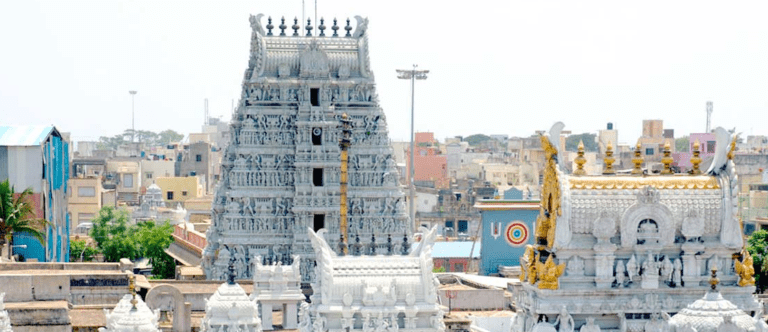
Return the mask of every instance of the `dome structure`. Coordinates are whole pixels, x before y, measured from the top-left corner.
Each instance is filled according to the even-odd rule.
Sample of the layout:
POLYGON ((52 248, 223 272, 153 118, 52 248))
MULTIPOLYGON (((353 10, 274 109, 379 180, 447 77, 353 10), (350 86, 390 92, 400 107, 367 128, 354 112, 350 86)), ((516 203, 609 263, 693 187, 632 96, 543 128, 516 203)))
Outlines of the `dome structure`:
POLYGON ((713 268, 710 280, 711 289, 700 299, 688 305, 687 307, 676 314, 670 320, 670 325, 677 327, 677 331, 690 331, 692 327, 696 332, 741 331, 767 331, 768 325, 762 319, 762 314, 761 309, 754 313, 754 317, 749 315, 734 304, 723 297, 717 289, 717 284, 720 282, 716 275, 716 268, 713 268))
POLYGON ((99 332, 161 332, 158 328, 159 311, 152 311, 141 298, 136 296, 133 276, 131 276, 129 282, 131 290, 131 294, 123 297, 112 312, 105 309, 105 315, 107 319, 107 328, 99 328, 99 332))
POLYGON ((231 262, 229 268, 229 276, 228 281, 220 286, 217 290, 210 298, 206 300, 205 310, 206 314, 201 323, 201 331, 221 331, 225 326, 227 331, 262 332, 261 320, 258 315, 258 305, 256 301, 252 301, 241 286, 234 282, 235 275, 233 262, 231 262))

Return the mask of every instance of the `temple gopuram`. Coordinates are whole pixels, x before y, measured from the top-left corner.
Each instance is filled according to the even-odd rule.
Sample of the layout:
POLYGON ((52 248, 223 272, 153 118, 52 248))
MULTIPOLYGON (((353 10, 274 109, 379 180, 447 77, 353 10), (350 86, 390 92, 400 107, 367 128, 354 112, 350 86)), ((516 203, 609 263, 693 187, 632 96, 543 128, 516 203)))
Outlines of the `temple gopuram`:
POLYGON ((388 136, 386 117, 379 105, 373 73, 370 68, 367 27, 368 20, 357 16, 354 29, 347 18, 346 22, 320 20, 320 24, 314 27, 308 19, 303 36, 299 32, 302 22, 268 19, 264 27, 262 14, 250 18, 252 30, 250 56, 243 78, 241 99, 231 122, 231 139, 223 156, 221 180, 216 189, 212 210, 212 224, 207 233, 207 245, 203 253, 202 267, 208 279, 223 280, 227 274, 228 261, 234 258, 237 279, 251 278, 255 257, 260 256, 264 265, 277 264, 290 265, 295 254, 301 257, 300 271, 305 288, 314 279, 315 253, 306 232, 307 228, 315 230, 326 229, 329 243, 334 248, 364 241, 379 253, 386 253, 388 238, 410 237, 412 233, 388 136))
POLYGON ((733 160, 736 138, 720 127, 716 131, 717 143, 715 155, 709 170, 700 170, 696 150, 692 159, 693 169, 687 174, 674 174, 670 167, 673 161, 667 145, 662 161, 664 168, 660 174, 648 174, 643 168, 639 145, 635 152, 634 169, 624 175, 616 174, 611 143, 606 148, 602 175, 585 175, 582 145, 575 161, 576 168, 570 175, 562 164, 559 134, 565 125, 558 123, 541 138, 546 157, 540 211, 535 224, 535 244, 527 246, 524 256, 520 257, 522 274, 519 282, 510 284, 518 310, 513 331, 604 331, 669 331, 669 318, 700 298, 709 288, 710 270, 719 271, 719 294, 749 315, 757 313, 760 305, 753 296, 755 279, 752 259, 744 248, 741 223, 737 217, 737 177, 733 160))

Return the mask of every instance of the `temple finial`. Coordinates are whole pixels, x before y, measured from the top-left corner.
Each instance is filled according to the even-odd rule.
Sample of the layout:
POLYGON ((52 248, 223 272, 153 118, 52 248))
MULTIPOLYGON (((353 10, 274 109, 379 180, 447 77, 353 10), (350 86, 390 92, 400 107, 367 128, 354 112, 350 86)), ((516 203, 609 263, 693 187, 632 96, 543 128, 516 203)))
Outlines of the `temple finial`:
POLYGON ((294 21, 294 23, 292 27, 292 28, 294 31, 293 36, 299 36, 298 29, 299 31, 300 27, 298 24, 298 20, 295 16, 294 21))
POLYGON ((138 300, 136 299, 135 280, 135 274, 134 276, 133 274, 129 276, 129 290, 132 296, 132 298, 130 302, 132 305, 132 310, 136 310, 137 309, 136 304, 137 306, 138 300))
POLYGON ((280 23, 279 27, 281 31, 280 36, 285 36, 285 29, 288 27, 285 24, 285 19, 284 15, 281 19, 281 25, 280 23))
POLYGON ((701 166, 699 166, 702 161, 700 157, 700 143, 698 139, 697 139, 693 145, 693 150, 692 152, 693 154, 690 160, 691 164, 692 164, 692 168, 690 172, 691 175, 698 175, 702 173, 699 167, 701 166))
POLYGON ((717 285, 718 285, 720 281, 718 277, 717 276, 717 267, 713 266, 711 270, 711 276, 709 280, 709 283, 712 291, 717 291, 717 285))
POLYGON ((613 156, 613 149, 612 142, 609 141, 606 147, 604 162, 605 166, 603 171, 603 175, 614 175, 615 171, 613 167, 613 163, 615 162, 615 158, 613 156))
POLYGON ((311 24, 311 20, 309 17, 307 20, 307 24, 305 28, 306 32, 306 36, 312 36, 312 32, 311 31, 313 28, 311 24))
POLYGON ((338 37, 338 33, 337 32, 339 28, 337 24, 337 20, 335 17, 333 20, 333 25, 331 29, 333 30, 333 34, 332 37, 338 37))
POLYGON ((584 164, 586 163, 586 159, 584 156, 584 146, 583 141, 580 140, 580 141, 578 145, 578 153, 577 151, 578 156, 573 160, 576 164, 577 168, 573 173, 573 174, 578 176, 582 175, 586 175, 586 173, 584 169, 584 164))
POLYGON ((345 37, 351 37, 351 33, 352 28, 350 24, 350 20, 348 17, 346 20, 346 25, 344 29, 346 30, 346 34, 345 37))
POLYGON ((632 160, 634 167, 631 173, 631 174, 636 175, 641 175, 643 174, 642 165, 643 161, 641 148, 642 148, 640 141, 638 141, 635 148, 634 153, 634 157, 632 160))
POLYGON ((730 149, 727 155, 728 160, 733 160, 735 152, 737 140, 738 138, 737 134, 736 136, 735 134, 730 144, 730 149))
POLYGON ((661 160, 664 166, 664 168, 661 172, 661 174, 673 174, 673 172, 671 168, 671 164, 674 160, 671 156, 671 151, 669 142, 668 141, 664 144, 664 148, 663 152, 664 156, 661 160))
POLYGON ((273 36, 272 30, 274 27, 273 23, 272 25, 272 19, 270 15, 268 18, 268 23, 266 27, 267 27, 268 31, 267 36, 273 36))
POLYGON ((325 36, 324 31, 326 28, 326 26, 324 24, 324 18, 321 17, 320 21, 320 25, 318 27, 319 32, 320 30, 319 36, 325 36))
POLYGON ((228 268, 228 278, 227 283, 230 285, 234 285, 235 283, 235 270, 234 265, 235 261, 234 257, 231 259, 230 260, 228 268))

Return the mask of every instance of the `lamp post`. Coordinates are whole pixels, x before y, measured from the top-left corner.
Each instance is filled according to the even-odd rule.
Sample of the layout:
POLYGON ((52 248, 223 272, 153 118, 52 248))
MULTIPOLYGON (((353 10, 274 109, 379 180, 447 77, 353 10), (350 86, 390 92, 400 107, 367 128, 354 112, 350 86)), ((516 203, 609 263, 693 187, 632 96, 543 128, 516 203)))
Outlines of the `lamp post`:
POLYGON ((412 91, 411 100, 411 131, 410 133, 411 137, 410 158, 408 174, 408 180, 410 192, 409 207, 409 215, 413 224, 412 227, 415 227, 415 210, 414 206, 415 198, 414 169, 414 112, 415 80, 425 80, 430 70, 416 70, 417 66, 415 63, 412 70, 396 70, 399 79, 410 79, 412 91))
POLYGON ((132 100, 132 137, 131 141, 132 143, 134 142, 135 134, 135 110, 134 112, 135 106, 135 96, 137 92, 138 91, 132 90, 130 90, 129 93, 131 94, 132 100))

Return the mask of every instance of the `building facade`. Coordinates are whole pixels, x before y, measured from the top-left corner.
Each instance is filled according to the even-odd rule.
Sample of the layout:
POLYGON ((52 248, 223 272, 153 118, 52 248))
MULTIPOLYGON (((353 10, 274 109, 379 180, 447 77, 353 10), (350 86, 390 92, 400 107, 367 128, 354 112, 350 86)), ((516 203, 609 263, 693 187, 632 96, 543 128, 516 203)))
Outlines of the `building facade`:
POLYGON ((480 262, 479 275, 495 275, 499 273, 499 266, 520 266, 519 257, 523 255, 526 245, 534 244, 533 234, 534 224, 540 208, 539 201, 525 200, 493 199, 489 200, 480 200, 475 204, 475 208, 480 211, 482 226, 482 244, 480 254, 480 262))
POLYGON ((301 255, 302 282, 313 280, 314 254, 305 229, 328 229, 328 241, 336 247, 343 232, 350 238, 376 239, 378 250, 384 250, 388 234, 394 237, 410 236, 413 231, 408 219, 389 140, 386 119, 379 105, 368 55, 367 19, 359 18, 356 28, 347 24, 339 34, 329 32, 304 36, 262 25, 260 15, 251 17, 252 30, 250 60, 243 79, 241 100, 231 122, 231 139, 224 153, 221 179, 216 189, 212 210, 212 224, 208 231, 202 266, 209 279, 222 279, 225 272, 215 262, 241 256, 237 270, 245 277, 251 277, 252 258, 259 255, 270 261, 290 262, 292 255, 301 255), (346 126, 349 139, 347 201, 342 203, 342 167, 340 141, 346 126), (342 210, 346 213, 346 228, 342 233, 342 210))
POLYGON ((32 199, 36 208, 36 217, 47 220, 51 225, 45 227, 46 243, 42 244, 36 239, 24 233, 14 233, 13 238, 13 253, 28 259, 34 258, 42 262, 67 262, 69 258, 70 217, 67 212, 68 188, 67 184, 70 172, 69 161, 69 142, 63 139, 61 134, 54 126, 0 126, 0 181, 8 180, 18 193, 30 187, 33 192, 32 199))

